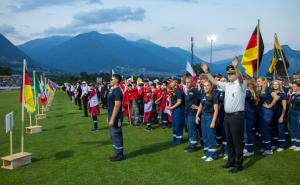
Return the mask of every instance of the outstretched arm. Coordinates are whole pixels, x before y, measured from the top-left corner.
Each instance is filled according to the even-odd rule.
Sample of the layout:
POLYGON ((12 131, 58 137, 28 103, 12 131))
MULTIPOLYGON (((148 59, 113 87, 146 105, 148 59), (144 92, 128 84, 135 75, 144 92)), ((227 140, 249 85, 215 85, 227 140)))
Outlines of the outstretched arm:
POLYGON ((208 69, 208 65, 205 63, 204 62, 201 66, 202 69, 208 78, 208 79, 212 84, 217 85, 218 85, 218 83, 214 78, 209 72, 208 69))

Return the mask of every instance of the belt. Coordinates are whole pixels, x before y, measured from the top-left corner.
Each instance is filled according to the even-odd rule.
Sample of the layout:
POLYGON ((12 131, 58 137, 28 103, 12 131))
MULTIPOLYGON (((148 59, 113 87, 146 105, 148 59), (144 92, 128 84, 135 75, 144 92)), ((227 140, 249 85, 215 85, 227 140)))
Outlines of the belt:
POLYGON ((230 115, 230 116, 234 115, 238 115, 244 113, 244 111, 236 111, 238 112, 226 113, 226 115, 230 115))

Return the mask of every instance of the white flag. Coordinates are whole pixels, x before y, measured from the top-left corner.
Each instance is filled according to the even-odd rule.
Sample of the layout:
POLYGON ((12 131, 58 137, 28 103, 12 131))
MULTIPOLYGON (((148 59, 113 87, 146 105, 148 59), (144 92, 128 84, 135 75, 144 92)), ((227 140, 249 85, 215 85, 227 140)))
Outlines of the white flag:
POLYGON ((12 112, 8 114, 7 113, 5 117, 6 129, 6 133, 8 133, 11 129, 12 131, 13 125, 13 112, 12 112))
POLYGON ((90 101, 89 104, 90 102, 90 107, 94 107, 98 105, 99 104, 97 94, 96 94, 88 101, 90 101))
POLYGON ((197 76, 196 75, 196 74, 193 69, 193 68, 189 62, 187 60, 186 71, 189 72, 192 76, 193 77, 197 76))

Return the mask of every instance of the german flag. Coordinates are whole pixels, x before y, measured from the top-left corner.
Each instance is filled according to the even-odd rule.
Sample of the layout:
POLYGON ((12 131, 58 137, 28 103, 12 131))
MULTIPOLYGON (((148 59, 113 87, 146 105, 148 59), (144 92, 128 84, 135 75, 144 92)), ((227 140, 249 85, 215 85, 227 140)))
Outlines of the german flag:
POLYGON ((271 64, 269 68, 269 74, 274 74, 272 73, 276 72, 276 75, 281 76, 287 76, 287 71, 289 67, 289 63, 282 49, 278 39, 277 34, 275 34, 274 48, 273 51, 274 53, 273 58, 271 62, 271 64))
POLYGON ((24 80, 24 84, 22 84, 22 85, 19 97, 19 102, 22 103, 23 97, 23 93, 24 95, 24 105, 28 112, 35 112, 35 107, 34 98, 30 82, 30 77, 28 72, 26 68, 26 64, 24 61, 25 68, 24 73, 26 74, 23 74, 24 80), (23 92, 24 90, 24 94, 23 92))
POLYGON ((257 26, 252 34, 245 51, 241 63, 244 68, 247 75, 251 77, 253 77, 253 72, 257 72, 257 63, 260 65, 264 50, 264 45, 263 40, 261 36, 260 31, 257 26), (259 41, 258 39, 259 37, 259 41))

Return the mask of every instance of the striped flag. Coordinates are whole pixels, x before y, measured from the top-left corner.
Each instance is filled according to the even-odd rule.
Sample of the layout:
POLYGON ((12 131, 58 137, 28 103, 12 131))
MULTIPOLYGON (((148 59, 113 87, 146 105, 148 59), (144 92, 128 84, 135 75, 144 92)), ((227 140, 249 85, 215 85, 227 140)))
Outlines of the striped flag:
POLYGON ((264 50, 264 44, 260 32, 258 25, 251 36, 245 51, 241 63, 244 68, 247 75, 251 77, 253 77, 253 72, 258 72, 257 70, 260 65, 264 50), (259 66, 257 66, 257 63, 259 63, 259 66))
POLYGON ((35 113, 35 107, 34 98, 30 82, 30 78, 29 74, 27 70, 26 63, 24 63, 25 67, 25 74, 23 74, 23 77, 25 77, 23 81, 24 81, 24 85, 23 83, 22 85, 19 97, 19 101, 22 105, 23 95, 24 94, 24 106, 27 110, 28 111, 33 113, 34 111, 35 113), (24 93, 23 92, 24 90, 24 93))
POLYGON ((289 63, 287 59, 279 42, 277 35, 275 34, 274 48, 273 51, 274 52, 272 62, 271 60, 271 64, 269 68, 269 74, 273 74, 274 72, 279 76, 287 76, 287 71, 289 67, 289 63))

